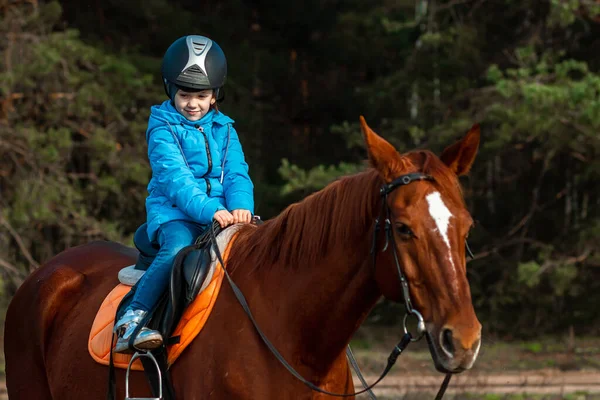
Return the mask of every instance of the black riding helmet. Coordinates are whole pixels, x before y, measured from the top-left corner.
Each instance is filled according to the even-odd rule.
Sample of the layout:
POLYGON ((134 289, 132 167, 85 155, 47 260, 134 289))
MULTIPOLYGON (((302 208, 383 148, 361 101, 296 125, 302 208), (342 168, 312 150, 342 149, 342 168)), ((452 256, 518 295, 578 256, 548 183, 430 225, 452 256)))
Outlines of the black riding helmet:
POLYGON ((227 69, 227 62, 224 53, 218 44, 207 37, 196 35, 188 35, 178 39, 170 45, 163 58, 161 69, 165 92, 172 101, 178 89, 193 91, 212 89, 216 91, 215 96, 218 101, 223 99, 224 93, 222 88, 226 81, 227 69))

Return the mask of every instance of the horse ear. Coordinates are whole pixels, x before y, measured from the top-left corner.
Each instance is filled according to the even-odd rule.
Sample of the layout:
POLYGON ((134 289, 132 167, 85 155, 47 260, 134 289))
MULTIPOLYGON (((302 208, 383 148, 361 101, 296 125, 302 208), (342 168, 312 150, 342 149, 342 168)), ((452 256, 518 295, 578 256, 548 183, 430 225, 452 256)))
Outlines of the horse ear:
POLYGON ((374 132, 367 124, 363 116, 360 116, 360 121, 361 127, 366 144, 369 159, 371 166, 378 170, 380 174, 386 182, 390 182, 402 172, 406 164, 405 157, 401 156, 391 144, 374 132))
POLYGON ((460 140, 446 148, 441 154, 440 159, 458 176, 468 173, 475 159, 478 149, 480 141, 480 128, 479 124, 474 124, 466 135, 460 140))

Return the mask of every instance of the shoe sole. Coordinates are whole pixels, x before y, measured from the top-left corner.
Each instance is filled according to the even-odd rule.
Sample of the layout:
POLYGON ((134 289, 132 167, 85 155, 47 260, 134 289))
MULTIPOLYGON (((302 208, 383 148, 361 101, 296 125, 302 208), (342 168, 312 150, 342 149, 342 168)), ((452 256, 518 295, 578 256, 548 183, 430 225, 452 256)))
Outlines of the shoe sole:
MULTIPOLYGON (((163 340, 160 338, 156 339, 149 339, 144 341, 137 344, 134 343, 134 348, 138 350, 148 351, 153 350, 159 348, 163 344, 163 340)), ((132 354, 136 351, 131 350, 128 346, 124 346, 120 347, 116 345, 112 352, 122 354, 132 354)))
POLYGON ((153 350, 161 346, 163 343, 162 339, 148 339, 138 344, 134 344, 134 347, 139 350, 153 350))

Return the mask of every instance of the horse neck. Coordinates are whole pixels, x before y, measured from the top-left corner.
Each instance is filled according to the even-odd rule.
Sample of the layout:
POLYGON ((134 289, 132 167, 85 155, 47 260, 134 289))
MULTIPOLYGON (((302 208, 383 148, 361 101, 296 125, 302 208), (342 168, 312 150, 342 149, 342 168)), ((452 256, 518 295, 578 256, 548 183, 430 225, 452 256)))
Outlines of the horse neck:
POLYGON ((331 248, 323 260, 311 266, 310 271, 298 271, 294 282, 286 293, 295 293, 285 301, 288 312, 289 333, 297 333, 297 352, 303 356, 301 362, 325 374, 328 369, 344 352, 353 335, 371 310, 380 296, 380 292, 373 278, 368 240, 365 229, 359 240, 348 245, 331 248))
POLYGON ((379 209, 381 200, 376 196, 380 181, 372 171, 354 177, 346 178, 308 199, 294 206, 283 216, 287 221, 272 221, 280 226, 277 233, 279 241, 270 245, 279 247, 277 261, 261 278, 261 286, 268 291, 269 300, 278 315, 271 315, 271 324, 276 324, 277 336, 284 338, 291 354, 299 358, 298 363, 312 370, 316 377, 327 372, 343 353, 352 336, 373 307, 380 295, 372 274, 370 251, 374 220, 379 209))

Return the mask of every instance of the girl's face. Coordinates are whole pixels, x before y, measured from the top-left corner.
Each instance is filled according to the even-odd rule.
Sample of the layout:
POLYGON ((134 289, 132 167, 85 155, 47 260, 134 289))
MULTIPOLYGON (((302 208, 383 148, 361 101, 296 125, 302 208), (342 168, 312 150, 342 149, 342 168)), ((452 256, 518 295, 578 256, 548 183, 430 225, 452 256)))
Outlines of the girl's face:
POLYGON ((181 90, 177 91, 174 97, 174 104, 177 111, 190 121, 198 121, 208 112, 216 100, 213 94, 213 90, 209 89, 195 92, 189 92, 181 90))

